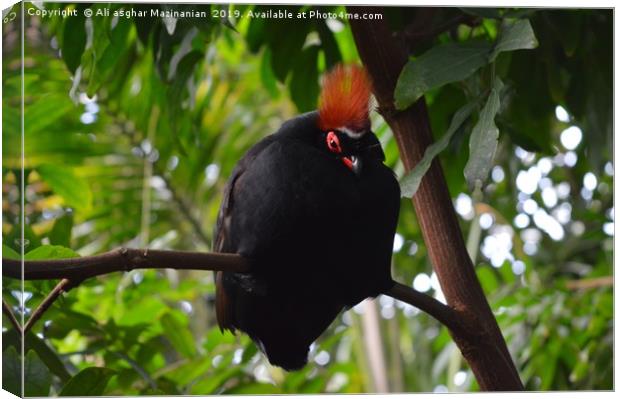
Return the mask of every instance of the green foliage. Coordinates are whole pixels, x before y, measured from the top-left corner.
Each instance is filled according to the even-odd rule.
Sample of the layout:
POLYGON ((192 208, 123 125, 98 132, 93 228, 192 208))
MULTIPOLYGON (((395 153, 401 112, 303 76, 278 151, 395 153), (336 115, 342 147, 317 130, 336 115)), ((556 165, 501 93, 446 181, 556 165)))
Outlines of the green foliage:
MULTIPOLYGON (((288 82, 291 99, 300 112, 308 111, 316 108, 319 89, 319 72, 333 66, 343 58, 336 35, 327 25, 326 20, 305 18, 282 19, 275 23, 268 23, 269 19, 257 17, 251 18, 247 29, 246 38, 250 50, 255 53, 265 47, 264 62, 269 62, 271 72, 265 71, 263 77, 269 87, 273 87, 271 76, 281 83, 288 82), (303 44, 311 37, 316 38, 320 45, 315 44, 307 45, 303 44)), ((294 15, 320 10, 324 12, 335 11, 336 7, 288 6, 255 6, 253 12, 258 14, 282 11, 290 12, 294 15)))
POLYGON ((174 348, 181 354, 186 357, 190 358, 196 356, 196 351, 193 343, 193 339, 186 326, 182 323, 171 313, 165 313, 160 319, 162 329, 174 348))
POLYGON ((24 259, 27 260, 33 260, 56 259, 66 259, 70 258, 79 257, 79 255, 72 250, 68 248, 60 246, 48 245, 42 245, 25 254, 24 259))
POLYGON ((77 68, 80 66, 82 54, 86 46, 86 40, 85 18, 82 12, 78 12, 78 16, 73 18, 66 18, 64 21, 62 41, 62 55, 65 62, 71 73, 75 73, 77 68))
POLYGON ((23 365, 24 396, 48 396, 52 380, 52 376, 49 369, 34 350, 28 350, 22 364, 22 358, 15 346, 3 347, 2 364, 3 389, 20 396, 22 384, 22 367, 23 365))
POLYGON ((37 138, 36 134, 45 130, 46 128, 55 123, 62 117, 73 110, 73 105, 65 93, 45 93, 26 108, 25 117, 26 125, 25 127, 32 136, 37 138))
POLYGON ((79 210, 83 209, 88 210, 92 203, 92 194, 89 185, 84 179, 80 179, 71 169, 59 165, 45 164, 41 164, 36 169, 41 178, 51 187, 52 191, 62 197, 65 203, 79 210))
POLYGON ((503 84, 499 78, 496 78, 487 102, 481 111, 479 120, 472 130, 469 146, 469 159, 464 170, 464 174, 470 188, 483 184, 491 169, 498 142, 499 132, 494 120, 500 108, 500 94, 503 84))
POLYGON ((307 82, 317 82, 319 73, 316 60, 321 46, 311 46, 305 48, 296 60, 293 69, 293 74, 290 81, 290 86, 291 98, 301 112, 306 112, 316 109, 316 99, 319 93, 319 87, 316 85, 311 85, 308 88, 307 82))
POLYGON ((18 260, 21 259, 21 255, 18 253, 13 249, 3 244, 2 246, 2 250, 3 258, 18 260))
POLYGON ((442 86, 448 83, 464 80, 487 63, 489 51, 493 48, 486 42, 473 41, 462 43, 446 43, 433 48, 415 60, 410 60, 404 67, 397 84, 395 92, 395 103, 398 109, 405 109, 416 101, 428 91, 442 86))
MULTIPOLYGON (((410 106, 427 92, 441 87, 449 83, 464 81, 487 63, 491 63, 492 75, 495 75, 495 60, 500 53, 523 49, 536 48, 538 44, 529 20, 519 20, 511 21, 502 19, 500 34, 492 46, 487 41, 473 40, 444 43, 434 47, 419 57, 411 60, 404 67, 398 80, 394 94, 396 107, 401 110, 410 106)), ((480 113, 480 121, 475 125, 470 142, 470 157, 465 169, 465 177, 472 191, 476 182, 484 184, 491 168, 496 149, 499 131, 493 120, 500 109, 500 92, 504 84, 496 77, 491 86, 487 104, 480 113)), ((471 95, 480 93, 481 87, 469 87, 465 90, 471 95)), ((417 185, 410 186, 410 181, 406 181, 408 186, 401 190, 409 194, 414 186, 417 190, 417 185)), ((418 185, 422 176, 417 176, 418 185)), ((500 18, 499 13, 492 18, 500 18)), ((415 171, 416 176, 422 169, 415 171)))
POLYGON ((523 49, 532 49, 537 47, 538 43, 531 26, 529 20, 517 20, 515 21, 507 21, 503 23, 500 35, 496 43, 490 56, 490 61, 493 62, 500 53, 523 49))
POLYGON ((2 359, 2 379, 3 383, 2 388, 7 391, 13 393, 14 395, 21 396, 22 388, 22 359, 15 347, 10 347, 6 349, 3 348, 2 359))
POLYGON ((84 369, 74 376, 68 381, 60 392, 58 396, 98 396, 102 395, 109 380, 115 373, 114 371, 106 368, 96 367, 89 367, 84 369))
POLYGON ((463 124, 471 114, 477 104, 476 102, 471 102, 459 109, 454 115, 448 129, 441 139, 427 148, 423 157, 414 168, 405 176, 400 180, 401 194, 404 197, 411 198, 415 194, 424 175, 430 167, 431 163, 436 156, 447 147, 453 135, 463 124))
MULTIPOLYGON (((242 13, 274 10, 344 12, 344 7, 134 4, 148 17, 26 18, 28 61, 21 76, 19 26, 7 24, 3 68, 3 256, 18 259, 22 249, 28 259, 59 259, 91 255, 122 246, 208 251, 225 180, 244 151, 293 115, 316 107, 320 75, 338 61, 360 62, 347 20, 241 18, 242 13), (187 10, 195 6, 210 17, 192 19, 151 16, 151 10, 187 10), (21 88, 24 84, 25 171, 21 176, 21 88), (20 225, 23 198, 25 226, 20 225)), ((605 282, 612 273, 612 196, 611 147, 612 13, 608 10, 440 9, 433 10, 433 24, 441 26, 464 13, 479 17, 472 26, 462 24, 413 48, 394 95, 398 106, 405 108, 424 95, 437 143, 428 148, 420 163, 406 176, 392 131, 375 112, 371 124, 380 140, 389 165, 400 178, 405 196, 412 196, 433 159, 441 163, 480 280, 528 390, 612 389, 612 287, 605 282), (561 138, 568 127, 581 128, 582 140, 572 149, 564 147, 561 138), (472 200, 464 173, 466 166, 475 180, 488 181, 478 197, 472 200), (539 221, 544 213, 558 223, 561 234, 539 221), (522 190, 523 175, 536 183, 527 193, 522 190), (556 106, 563 107, 569 119, 556 119, 556 106), (594 175, 597 187, 583 184, 594 175), (490 228, 479 227, 490 217, 490 228)), ((210 272, 137 270, 88 280, 57 300, 25 337, 25 358, 36 395, 127 395, 339 393, 372 392, 375 388, 366 340, 363 306, 344 312, 313 346, 307 367, 291 374, 270 366, 247 336, 220 332, 213 312, 214 282, 210 272)), ((408 305, 381 296, 375 303, 380 314, 377 332, 386 365, 385 374, 392 392, 477 390, 477 385, 445 328, 408 305)), ((403 198, 393 258, 395 280, 428 284, 427 293, 441 298, 410 200, 403 198)), ((3 279, 3 298, 18 317, 23 306, 26 320, 57 282, 27 281, 23 296, 19 280, 3 279)), ((4 387, 17 393, 21 345, 16 331, 3 331, 4 387)), ((127 11, 127 4, 45 3, 42 8, 127 11)), ((423 8, 392 8, 388 14, 391 28, 401 31, 423 8)))
POLYGON ((40 359, 35 351, 27 351, 24 363, 24 396, 47 396, 50 389, 52 377, 50 371, 44 363, 40 359))

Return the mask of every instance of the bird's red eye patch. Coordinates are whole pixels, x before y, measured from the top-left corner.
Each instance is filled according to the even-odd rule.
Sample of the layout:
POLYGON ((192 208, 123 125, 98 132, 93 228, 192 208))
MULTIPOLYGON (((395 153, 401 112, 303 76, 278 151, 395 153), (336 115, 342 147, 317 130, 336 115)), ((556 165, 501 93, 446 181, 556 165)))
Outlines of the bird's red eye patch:
POLYGON ((326 142, 328 149, 332 152, 337 154, 342 153, 342 150, 338 136, 332 131, 329 131, 326 137, 326 142))

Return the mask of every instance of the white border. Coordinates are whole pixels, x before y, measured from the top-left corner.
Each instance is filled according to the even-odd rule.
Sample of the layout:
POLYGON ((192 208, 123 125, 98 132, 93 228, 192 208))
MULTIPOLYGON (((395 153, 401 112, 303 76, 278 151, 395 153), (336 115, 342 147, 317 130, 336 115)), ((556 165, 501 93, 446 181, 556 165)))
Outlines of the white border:
MULTIPOLYGON (((574 0, 557 0, 533 1, 479 0, 475 1, 467 0, 459 0, 458 3, 438 0, 415 1, 390 0, 383 2, 376 0, 358 0, 354 1, 346 0, 338 2, 326 0, 314 0, 305 2, 285 0, 269 1, 262 0, 244 1, 235 0, 225 1, 220 0, 206 1, 189 1, 170 0, 166 1, 150 0, 122 1, 115 0, 109 1, 92 1, 94 2, 129 3, 208 3, 283 4, 344 4, 416 6, 461 6, 504 7, 508 6, 517 7, 580 8, 615 8, 615 0, 592 0, 587 2, 574 0)), ((594 398, 616 398, 616 392, 582 391, 569 391, 570 392, 498 393, 472 393, 454 394, 461 398, 486 398, 490 399, 517 398, 573 399, 594 398)), ((615 156, 620 148, 618 141, 614 139, 614 218, 617 222, 618 211, 615 200, 620 193, 620 189, 615 183, 615 177, 618 172, 618 167, 615 156)), ((436 398, 435 394, 426 394, 409 393, 405 394, 389 394, 390 398, 436 398)), ((619 38, 616 28, 618 17, 614 9, 614 66, 616 66, 616 55, 619 49, 619 38)), ((618 366, 618 357, 614 355, 614 384, 619 381, 620 374, 618 366)), ((337 398, 342 399, 342 395, 335 395, 323 394, 321 395, 304 395, 303 398, 337 398)), ((615 238, 618 231, 614 231, 614 286, 617 282, 615 272, 617 249, 615 238)), ((2 10, 18 2, 14 0, 0 0, 2 10)), ((17 397, 0 389, 0 399, 17 397)), ((614 291, 614 319, 616 319, 618 306, 618 299, 614 291)), ((614 100, 619 88, 614 67, 614 100)), ((615 121, 619 109, 616 101, 614 101, 614 131, 615 133, 615 121)), ((346 395, 346 398, 359 399, 367 397, 368 395, 346 395)), ((614 348, 619 336, 618 329, 614 327, 614 348)), ((261 398, 275 398, 275 395, 262 395, 261 398)), ((227 396, 231 398, 246 398, 249 396, 227 396)), ((149 396, 149 398, 163 398, 166 396, 149 396)), ((286 395, 293 397, 303 397, 300 395, 286 395)), ((1 159, 1 141, 0 143, 0 163, 1 159)), ((0 41, 0 55, 2 46, 0 41)))

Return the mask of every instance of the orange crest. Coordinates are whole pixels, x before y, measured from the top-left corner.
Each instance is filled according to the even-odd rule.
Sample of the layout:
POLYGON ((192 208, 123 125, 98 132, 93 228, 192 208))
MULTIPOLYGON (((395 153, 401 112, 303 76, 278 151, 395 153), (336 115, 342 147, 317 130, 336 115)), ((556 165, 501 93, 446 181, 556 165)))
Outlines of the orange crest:
POLYGON ((346 127, 356 131, 365 130, 369 125, 369 112, 371 88, 371 84, 368 74, 363 67, 355 65, 346 65, 339 64, 326 74, 322 83, 322 89, 319 100, 319 128, 324 131, 342 127, 346 127))

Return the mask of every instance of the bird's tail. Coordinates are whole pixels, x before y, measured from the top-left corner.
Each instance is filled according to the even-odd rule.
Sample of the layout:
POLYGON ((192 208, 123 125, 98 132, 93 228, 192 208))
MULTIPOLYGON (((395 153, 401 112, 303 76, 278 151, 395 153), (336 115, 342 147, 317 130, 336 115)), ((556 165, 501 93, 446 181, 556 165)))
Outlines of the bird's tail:
POLYGON ((253 339, 259 349, 265 354, 272 365, 280 367, 288 371, 298 370, 303 368, 307 363, 309 348, 307 344, 291 341, 291 337, 280 336, 276 336, 266 340, 253 339))
POLYGON ((222 332, 225 330, 229 330, 234 333, 235 329, 232 318, 232 308, 233 308, 230 296, 226 292, 223 282, 223 272, 219 270, 216 274, 216 298, 215 302, 216 312, 216 317, 219 327, 222 332))

